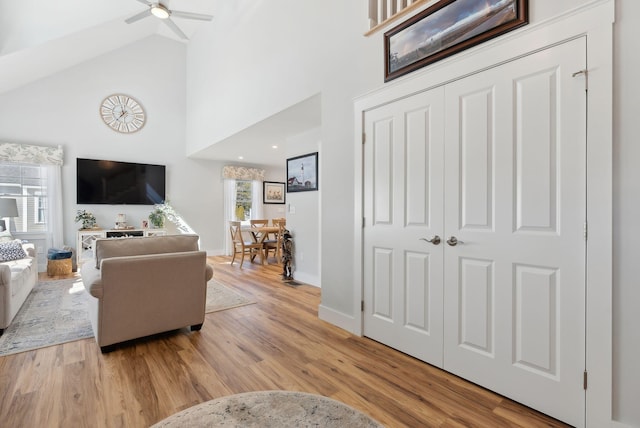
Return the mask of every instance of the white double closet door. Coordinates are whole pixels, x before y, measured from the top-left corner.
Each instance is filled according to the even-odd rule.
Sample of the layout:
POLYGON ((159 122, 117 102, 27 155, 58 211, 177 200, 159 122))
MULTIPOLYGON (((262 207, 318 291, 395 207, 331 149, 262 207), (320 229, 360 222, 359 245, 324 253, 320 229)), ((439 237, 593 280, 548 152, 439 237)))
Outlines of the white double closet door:
POLYGON ((365 112, 364 122, 366 138, 364 149, 364 335, 576 426, 584 426, 585 396, 582 377, 585 369, 586 92, 584 75, 572 75, 586 68, 586 40, 578 39, 365 112))

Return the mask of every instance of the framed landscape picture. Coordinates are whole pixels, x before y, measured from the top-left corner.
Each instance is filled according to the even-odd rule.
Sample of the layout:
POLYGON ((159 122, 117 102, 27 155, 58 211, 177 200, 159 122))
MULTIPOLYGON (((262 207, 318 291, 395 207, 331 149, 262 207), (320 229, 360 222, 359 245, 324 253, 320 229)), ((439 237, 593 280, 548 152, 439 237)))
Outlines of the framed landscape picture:
POLYGON ((263 204, 285 204, 285 182, 277 182, 263 181, 263 204))
POLYGON ((304 155, 287 159, 287 192, 318 191, 318 152, 315 152, 304 155))
POLYGON ((385 54, 385 81, 391 80, 498 36, 528 23, 528 0, 442 0, 397 26, 384 34, 385 54))

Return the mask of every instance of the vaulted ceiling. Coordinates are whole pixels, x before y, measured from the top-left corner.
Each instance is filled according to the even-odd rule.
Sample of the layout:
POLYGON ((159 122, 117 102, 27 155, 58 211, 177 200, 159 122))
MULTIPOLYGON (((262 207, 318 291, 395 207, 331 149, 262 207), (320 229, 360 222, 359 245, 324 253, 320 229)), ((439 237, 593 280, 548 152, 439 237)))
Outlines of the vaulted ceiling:
MULTIPOLYGON (((141 39, 153 34, 157 34, 176 40, 182 40, 160 20, 151 16, 127 25, 124 20, 145 10, 147 6, 138 0, 57 0, 53 1, 37 0, 0 0, 0 93, 5 92, 141 39)), ((161 0, 169 9, 214 15, 215 0, 161 0)), ((203 25, 214 25, 214 21, 198 21, 173 17, 173 20, 189 38, 203 25)))
MULTIPOLYGON (((155 34, 184 43, 189 42, 181 39, 159 19, 150 16, 131 24, 124 23, 126 19, 145 10, 146 6, 142 0, 0 0, 0 94, 12 90, 155 34)), ((320 126, 320 96, 316 95, 280 112, 276 112, 270 117, 195 154, 195 157, 241 163, 283 166, 286 138, 320 126)), ((173 10, 213 15, 213 21, 201 21, 178 18, 171 18, 190 39, 203 26, 216 25, 216 6, 219 0, 161 0, 162 4, 173 10)), ((159 0, 147 0, 153 4, 159 0)))

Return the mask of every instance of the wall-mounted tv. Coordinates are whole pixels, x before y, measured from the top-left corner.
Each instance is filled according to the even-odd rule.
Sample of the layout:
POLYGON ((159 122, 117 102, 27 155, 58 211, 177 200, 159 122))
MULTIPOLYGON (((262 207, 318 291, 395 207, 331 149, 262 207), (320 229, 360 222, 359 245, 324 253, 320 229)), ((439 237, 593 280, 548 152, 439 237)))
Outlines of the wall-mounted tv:
POLYGON ((103 160, 77 158, 77 204, 106 204, 117 205, 121 204, 142 205, 152 205, 165 202, 165 165, 159 165, 103 160))

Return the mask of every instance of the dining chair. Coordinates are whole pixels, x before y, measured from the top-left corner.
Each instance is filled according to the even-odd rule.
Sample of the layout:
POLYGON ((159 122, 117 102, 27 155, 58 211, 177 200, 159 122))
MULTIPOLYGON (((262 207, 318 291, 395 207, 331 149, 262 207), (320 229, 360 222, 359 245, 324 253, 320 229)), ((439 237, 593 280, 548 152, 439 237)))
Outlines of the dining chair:
MULTIPOLYGON (((277 233, 266 233, 266 236, 262 236, 264 232, 255 232, 251 232, 254 241, 263 243, 263 248, 265 251, 265 257, 268 258, 268 249, 275 248, 277 241, 277 233)), ((251 228, 269 227, 269 220, 265 219, 254 219, 250 221, 251 228)))
MULTIPOLYGON (((251 228, 267 227, 269 222, 268 219, 252 219, 251 218, 250 223, 251 228)), ((261 233, 252 231, 251 234, 255 242, 263 241, 265 241, 261 239, 261 233)), ((267 240, 268 236, 264 238, 267 240)))
POLYGON ((273 250, 273 253, 276 258, 278 263, 282 262, 281 261, 281 253, 283 234, 286 224, 286 218, 275 218, 271 220, 273 225, 274 226, 278 227, 278 231, 274 240, 265 240, 264 247, 265 255, 268 259, 270 249, 273 250))
POLYGON ((242 235, 241 222, 237 221, 230 221, 230 231, 232 239, 233 249, 233 255, 231 263, 232 266, 237 254, 241 253, 240 268, 242 268, 245 254, 249 254, 251 261, 253 261, 257 252, 260 252, 261 262, 264 256, 262 243, 259 243, 251 241, 245 241, 242 235))
POLYGON ((283 218, 273 218, 272 220, 272 224, 275 226, 279 226, 279 223, 281 223, 286 226, 286 218, 282 217, 283 218))

